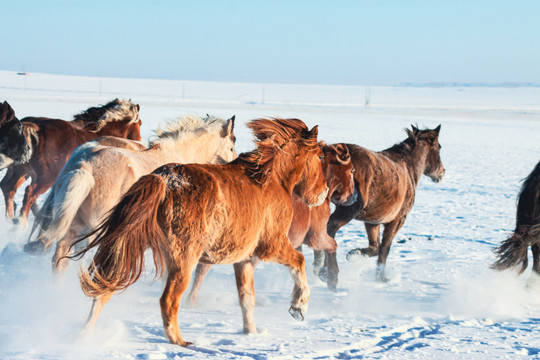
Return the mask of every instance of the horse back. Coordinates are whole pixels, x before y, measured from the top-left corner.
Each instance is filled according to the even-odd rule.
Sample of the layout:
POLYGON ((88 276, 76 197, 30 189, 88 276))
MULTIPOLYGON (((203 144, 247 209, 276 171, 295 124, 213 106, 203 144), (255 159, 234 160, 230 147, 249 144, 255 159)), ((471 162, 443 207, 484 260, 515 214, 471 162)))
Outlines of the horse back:
POLYGON ((211 264, 225 264, 239 262, 264 252, 264 247, 268 245, 268 241, 275 240, 274 235, 277 222, 283 229, 284 236, 290 224, 292 208, 283 205, 283 194, 270 194, 267 189, 248 178, 240 166, 232 164, 219 165, 199 164, 167 164, 155 170, 154 174, 160 175, 167 184, 168 192, 162 207, 160 217, 164 226, 164 232, 173 234, 174 250, 179 254, 186 245, 202 251, 200 262, 211 264), (280 213, 284 219, 280 218, 280 213))

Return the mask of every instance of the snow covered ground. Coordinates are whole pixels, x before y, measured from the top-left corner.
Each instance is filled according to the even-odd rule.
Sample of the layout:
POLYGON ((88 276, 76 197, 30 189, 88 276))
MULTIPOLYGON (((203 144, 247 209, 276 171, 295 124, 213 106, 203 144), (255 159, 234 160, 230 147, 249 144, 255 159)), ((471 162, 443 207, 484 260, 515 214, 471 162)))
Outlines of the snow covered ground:
MULTIPOLYGON (((70 119, 73 114, 116 97, 126 97, 141 105, 143 138, 148 138, 160 122, 182 115, 211 113, 226 118, 236 113, 239 151, 252 149, 252 137, 243 123, 257 117, 298 117, 311 126, 318 124, 320 137, 328 142, 352 142, 379 151, 405 138, 404 128, 414 124, 431 127, 442 124, 440 140, 446 176, 438 185, 423 177, 418 189, 415 206, 394 241, 388 261, 389 284, 375 282, 375 258, 362 258, 347 262, 344 257, 348 250, 368 244, 361 222, 350 223, 338 233, 338 259, 341 269, 338 293, 330 292, 311 272, 312 253, 305 248, 311 296, 306 321, 297 323, 287 312, 293 283, 285 267, 265 262, 257 268, 255 282, 257 297, 255 316, 260 335, 243 336, 232 266, 215 266, 203 285, 198 308, 180 310, 179 321, 184 338, 197 344, 186 349, 170 345, 163 334, 158 302, 162 287, 161 281, 153 281, 153 270, 148 268, 148 276, 108 303, 99 320, 93 340, 78 342, 77 335, 88 314, 91 302, 79 289, 75 262, 62 280, 53 276, 50 266, 51 255, 32 257, 22 251, 29 229, 18 229, 0 216, 0 359, 171 359, 184 357, 192 359, 244 359, 473 358, 540 358, 540 288, 529 281, 530 270, 518 278, 513 272, 497 273, 488 268, 494 257, 491 250, 504 239, 514 227, 516 198, 522 180, 540 159, 540 88, 441 88, 313 86, 207 83, 154 80, 106 79, 35 74, 24 77, 1 71, 0 76, 0 99, 9 101, 19 118, 31 115, 70 119)), ((22 188, 16 199, 22 201, 22 188)))

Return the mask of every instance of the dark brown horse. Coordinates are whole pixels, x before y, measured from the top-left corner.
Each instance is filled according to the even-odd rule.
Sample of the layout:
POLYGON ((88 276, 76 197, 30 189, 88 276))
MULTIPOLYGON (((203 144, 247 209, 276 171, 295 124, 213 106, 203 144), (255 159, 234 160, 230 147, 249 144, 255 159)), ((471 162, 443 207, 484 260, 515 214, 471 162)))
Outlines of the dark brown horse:
MULTIPOLYGON (((435 182, 440 182, 445 172, 440 156, 441 147, 438 141, 440 126, 432 130, 420 130, 412 125, 412 130, 406 129, 408 136, 404 141, 380 152, 373 152, 357 145, 347 144, 355 170, 354 177, 358 193, 358 199, 352 206, 337 206, 328 223, 328 234, 333 238, 339 229, 354 219, 364 222, 369 242, 369 248, 351 250, 347 257, 356 254, 371 256, 378 256, 377 280, 387 281, 384 268, 393 238, 403 225, 406 217, 413 205, 417 186, 422 174, 428 176, 435 182), (385 227, 380 245, 379 241, 381 223, 385 227)), ((325 261, 328 265, 327 272, 332 272, 331 265, 337 263, 335 253, 328 253, 325 261)), ((315 252, 315 261, 321 261, 322 252, 315 252)), ((327 281, 332 282, 338 280, 329 277, 327 281)))
POLYGON ((25 163, 30 159, 31 149, 22 131, 22 126, 20 121, 16 117, 14 111, 8 103, 5 101, 0 104, 0 170, 12 164, 20 164, 25 163))
POLYGON ((257 119, 248 124, 257 138, 257 150, 240 155, 236 160, 224 165, 181 164, 168 164, 141 178, 131 187, 96 230, 87 236, 96 235, 96 240, 77 255, 82 255, 92 248, 98 247, 88 272, 81 273, 81 283, 83 291, 94 298, 93 307, 84 330, 91 331, 102 308, 114 292, 125 289, 136 281, 144 269, 144 253, 149 246, 152 251, 157 274, 167 273, 167 281, 160 302, 165 332, 171 343, 187 346, 181 335, 177 319, 181 296, 188 287, 192 272, 198 262, 210 264, 233 263, 246 334, 256 332, 253 314, 255 299, 252 264, 255 259, 278 262, 289 267, 295 283, 292 302, 289 311, 294 318, 303 320, 307 307, 309 292, 305 272, 305 261, 303 255, 292 247, 287 236, 292 217, 291 195, 294 187, 308 205, 319 205, 326 199, 328 190, 321 168, 322 153, 317 143, 317 126, 310 131, 303 122, 297 119, 257 119))
MULTIPOLYGON (((328 195, 322 205, 309 207, 294 190, 292 197, 293 217, 288 233, 289 240, 294 248, 300 249, 303 243, 316 250, 325 250, 331 252, 335 252, 337 248, 337 243, 332 237, 328 236, 326 228, 331 211, 330 202, 337 204, 349 205, 355 202, 357 198, 352 174, 354 170, 347 147, 340 145, 328 145, 322 142, 319 145, 323 153, 322 167, 329 190, 328 195)), ((192 307, 196 305, 200 288, 204 279, 213 265, 199 263, 196 269, 191 290, 188 297, 188 305, 192 307)), ((253 268, 258 264, 254 261, 253 268)), ((337 272, 331 274, 337 277, 337 272)), ((335 269, 337 270, 337 263, 335 269)))
POLYGON ((520 274, 528 267, 528 257, 527 252, 530 245, 533 257, 533 272, 540 276, 540 161, 525 180, 518 197, 516 221, 516 226, 514 232, 511 237, 504 241, 495 251, 498 258, 492 267, 499 270, 511 268, 517 268, 520 274))
POLYGON ((10 218, 14 218, 15 214, 14 198, 17 190, 29 176, 32 180, 31 184, 26 188, 19 219, 26 222, 30 210, 37 198, 51 187, 59 173, 75 148, 86 142, 105 135, 121 137, 136 140, 141 140, 140 131, 139 105, 133 104, 127 100, 116 99, 103 106, 92 107, 74 117, 74 121, 66 121, 58 119, 40 118, 22 118, 23 132, 31 144, 32 153, 28 164, 10 166, 0 185, 6 202, 6 215, 10 218))

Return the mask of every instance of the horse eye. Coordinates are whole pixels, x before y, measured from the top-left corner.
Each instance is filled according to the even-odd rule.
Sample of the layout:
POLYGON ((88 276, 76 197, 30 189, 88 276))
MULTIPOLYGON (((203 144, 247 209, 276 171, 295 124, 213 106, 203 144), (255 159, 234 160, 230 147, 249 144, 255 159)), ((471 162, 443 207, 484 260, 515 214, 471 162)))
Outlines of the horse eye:
POLYGON ((319 158, 321 161, 323 157, 323 155, 320 155, 319 158))

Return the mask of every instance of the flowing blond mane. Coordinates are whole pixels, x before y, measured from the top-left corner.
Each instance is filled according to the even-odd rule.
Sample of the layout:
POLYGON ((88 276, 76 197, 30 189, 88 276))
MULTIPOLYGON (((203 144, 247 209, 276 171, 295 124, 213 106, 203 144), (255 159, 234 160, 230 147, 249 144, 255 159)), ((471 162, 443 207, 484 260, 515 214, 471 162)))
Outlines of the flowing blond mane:
POLYGON ((155 131, 157 138, 151 140, 149 145, 156 145, 164 141, 169 140, 176 141, 181 140, 189 136, 195 136, 199 135, 203 132, 221 132, 223 128, 227 123, 227 120, 208 115, 206 118, 202 118, 196 115, 187 115, 174 120, 168 121, 162 128, 161 124, 155 131))

